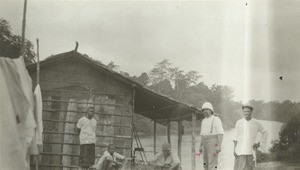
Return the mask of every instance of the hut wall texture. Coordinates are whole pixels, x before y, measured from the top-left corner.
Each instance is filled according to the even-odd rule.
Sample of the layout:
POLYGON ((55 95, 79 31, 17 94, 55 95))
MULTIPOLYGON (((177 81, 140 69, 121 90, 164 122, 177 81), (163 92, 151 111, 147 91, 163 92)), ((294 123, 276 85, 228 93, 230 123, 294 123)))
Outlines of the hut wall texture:
MULTIPOLYGON (((40 75, 41 78, 40 83, 42 91, 43 103, 43 113, 44 131, 43 136, 44 144, 41 164, 39 169, 73 169, 70 167, 76 167, 78 163, 79 147, 79 137, 77 134, 76 124, 79 118, 83 117, 88 106, 92 106, 96 109, 94 118, 97 120, 97 127, 96 132, 97 136, 96 147, 96 155, 100 156, 107 148, 106 146, 111 143, 115 144, 118 152, 128 157, 131 155, 131 118, 133 109, 130 102, 132 98, 131 88, 117 81, 110 76, 99 71, 73 59, 62 62, 45 67, 42 67, 40 75), (55 167, 50 165, 58 165, 55 167)), ((34 82, 36 81, 35 72, 32 72, 31 75, 34 82)))

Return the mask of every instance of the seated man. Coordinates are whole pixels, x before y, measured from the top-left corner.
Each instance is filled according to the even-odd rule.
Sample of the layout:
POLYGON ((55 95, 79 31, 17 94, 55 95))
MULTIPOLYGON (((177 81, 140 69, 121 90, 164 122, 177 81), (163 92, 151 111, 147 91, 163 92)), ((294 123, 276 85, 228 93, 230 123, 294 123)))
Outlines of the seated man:
POLYGON ((104 152, 102 156, 99 160, 96 166, 95 166, 97 170, 117 170, 122 167, 122 163, 117 161, 117 159, 122 160, 122 161, 125 160, 125 157, 120 154, 116 152, 115 153, 115 148, 113 144, 109 144, 108 146, 108 150, 104 152))
POLYGON ((169 143, 164 143, 161 148, 162 150, 162 152, 156 155, 155 155, 154 159, 149 161, 148 164, 152 166, 156 169, 161 170, 180 170, 180 161, 178 156, 172 152, 171 151, 171 147, 169 143))

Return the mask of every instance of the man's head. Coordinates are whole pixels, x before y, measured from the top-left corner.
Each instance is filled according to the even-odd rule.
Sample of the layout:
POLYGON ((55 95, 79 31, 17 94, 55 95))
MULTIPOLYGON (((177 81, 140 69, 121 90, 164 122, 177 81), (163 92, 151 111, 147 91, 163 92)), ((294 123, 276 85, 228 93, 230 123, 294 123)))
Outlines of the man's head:
POLYGON ((168 157, 170 154, 171 148, 170 144, 166 142, 167 143, 163 143, 161 147, 163 155, 165 156, 163 157, 168 157))
POLYGON ((94 115, 95 113, 94 114, 95 111, 93 107, 88 107, 87 111, 87 115, 90 120, 94 115))
POLYGON ((108 147, 108 152, 112 155, 115 151, 115 146, 113 144, 109 144, 108 147))
POLYGON ((251 120, 251 119, 253 108, 249 103, 247 103, 242 106, 244 116, 246 120, 251 120))
POLYGON ((205 117, 208 117, 214 113, 213 107, 211 103, 207 102, 205 102, 202 106, 201 112, 202 111, 205 117))

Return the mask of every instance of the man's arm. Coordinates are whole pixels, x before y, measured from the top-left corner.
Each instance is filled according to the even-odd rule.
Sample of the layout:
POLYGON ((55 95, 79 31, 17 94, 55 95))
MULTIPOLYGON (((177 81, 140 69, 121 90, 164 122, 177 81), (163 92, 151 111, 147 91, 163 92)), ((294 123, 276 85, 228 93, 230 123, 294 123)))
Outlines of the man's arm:
POLYGON ((234 141, 234 146, 233 153, 236 159, 237 155, 235 151, 237 145, 237 141, 234 140, 233 143, 234 141))
POLYGON ((119 159, 123 161, 125 158, 124 156, 116 152, 113 153, 115 154, 113 154, 115 158, 119 159))
POLYGON ((201 135, 200 134, 200 139, 199 152, 202 152, 203 150, 203 139, 201 135))
POLYGON ((216 128, 217 132, 216 132, 218 135, 218 144, 216 152, 218 153, 221 152, 221 148, 222 144, 224 131, 222 123, 219 117, 216 117, 216 128))
POLYGON ((109 162, 110 162, 119 163, 110 157, 105 157, 105 160, 109 162))
POLYGON ((236 150, 238 138, 238 122, 240 121, 237 121, 235 125, 234 136, 233 143, 234 141, 234 146, 233 153, 235 157, 236 159, 237 157, 237 155, 235 150, 236 150))
POLYGON ((219 134, 218 136, 218 140, 217 153, 221 152, 221 147, 223 138, 223 134, 219 134))
POLYGON ((80 134, 81 130, 80 128, 77 128, 77 133, 80 134))
POLYGON ((201 123, 200 134, 200 139, 199 152, 201 152, 202 154, 203 150, 203 135, 202 137, 203 133, 202 131, 203 129, 203 119, 201 123))

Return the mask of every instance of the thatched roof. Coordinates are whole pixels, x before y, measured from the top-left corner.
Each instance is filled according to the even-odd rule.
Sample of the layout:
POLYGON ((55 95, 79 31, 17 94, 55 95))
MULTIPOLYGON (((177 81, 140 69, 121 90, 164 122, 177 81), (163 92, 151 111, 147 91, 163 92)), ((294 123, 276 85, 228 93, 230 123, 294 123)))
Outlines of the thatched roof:
MULTIPOLYGON (((98 61, 84 54, 82 54, 74 50, 75 51, 71 51, 51 56, 40 62, 41 70, 44 67, 51 65, 66 59, 76 59, 76 61, 85 63, 89 65, 95 69, 103 73, 108 74, 115 79, 120 82, 135 89, 135 113, 139 114, 151 119, 160 120, 165 119, 178 120, 181 114, 182 118, 186 120, 191 118, 191 113, 200 113, 200 109, 199 109, 188 104, 177 101, 176 100, 158 93, 152 90, 146 86, 140 83, 109 68, 105 65, 98 61)), ((36 63, 27 66, 28 71, 32 71, 36 69, 36 63)), ((203 115, 198 114, 199 117, 203 115)))

